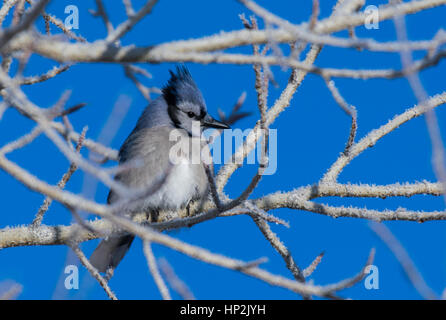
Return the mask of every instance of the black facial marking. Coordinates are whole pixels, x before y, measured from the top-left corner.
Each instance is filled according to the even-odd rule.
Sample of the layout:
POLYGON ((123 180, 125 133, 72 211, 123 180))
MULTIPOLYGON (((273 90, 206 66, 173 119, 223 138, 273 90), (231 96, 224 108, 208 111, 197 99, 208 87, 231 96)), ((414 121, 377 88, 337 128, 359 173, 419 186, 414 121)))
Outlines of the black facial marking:
POLYGON ((167 110, 170 117, 175 127, 180 128, 180 122, 177 116, 177 113, 180 112, 177 108, 172 106, 173 105, 169 105, 169 106, 167 110))
POLYGON ((207 112, 205 112, 207 111, 203 108, 200 109, 200 114, 198 118, 198 120, 200 120, 204 118, 205 117, 207 112))

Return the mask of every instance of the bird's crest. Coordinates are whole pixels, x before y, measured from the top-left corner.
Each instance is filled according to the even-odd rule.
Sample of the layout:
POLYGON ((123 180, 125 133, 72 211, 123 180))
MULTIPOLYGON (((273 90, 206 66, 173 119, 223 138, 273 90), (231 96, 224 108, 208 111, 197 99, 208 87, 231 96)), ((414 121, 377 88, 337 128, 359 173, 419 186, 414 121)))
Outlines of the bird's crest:
POLYGON ((176 66, 176 74, 171 70, 169 70, 171 77, 167 83, 162 90, 165 99, 169 105, 176 105, 179 100, 189 100, 191 93, 199 92, 199 90, 186 66, 176 66))

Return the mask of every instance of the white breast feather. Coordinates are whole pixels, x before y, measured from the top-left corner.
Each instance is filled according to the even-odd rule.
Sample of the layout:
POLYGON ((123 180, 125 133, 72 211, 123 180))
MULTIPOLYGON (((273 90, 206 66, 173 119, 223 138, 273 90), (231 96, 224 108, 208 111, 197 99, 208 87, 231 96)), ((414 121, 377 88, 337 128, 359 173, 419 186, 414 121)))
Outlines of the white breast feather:
POLYGON ((185 206, 194 196, 196 192, 198 184, 189 160, 184 158, 178 164, 174 165, 162 187, 155 193, 147 198, 144 204, 145 208, 152 208, 154 207, 175 210, 185 206))

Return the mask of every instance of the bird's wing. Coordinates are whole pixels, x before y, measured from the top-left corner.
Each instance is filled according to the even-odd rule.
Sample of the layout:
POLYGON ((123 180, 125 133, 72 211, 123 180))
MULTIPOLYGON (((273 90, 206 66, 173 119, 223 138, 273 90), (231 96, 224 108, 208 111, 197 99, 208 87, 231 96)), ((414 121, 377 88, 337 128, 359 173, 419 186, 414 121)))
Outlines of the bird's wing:
MULTIPOLYGON (((176 138, 179 134, 183 137, 188 134, 183 130, 165 126, 146 128, 134 132, 129 136, 121 148, 120 152, 121 156, 120 165, 129 165, 126 170, 116 175, 115 180, 127 186, 135 188, 141 188, 149 185, 154 182, 165 173, 169 166, 170 153, 173 147, 178 144, 176 138), (176 129, 174 134, 171 130, 176 129)), ((112 190, 109 195, 108 202, 113 203, 117 198, 115 193, 112 190)))

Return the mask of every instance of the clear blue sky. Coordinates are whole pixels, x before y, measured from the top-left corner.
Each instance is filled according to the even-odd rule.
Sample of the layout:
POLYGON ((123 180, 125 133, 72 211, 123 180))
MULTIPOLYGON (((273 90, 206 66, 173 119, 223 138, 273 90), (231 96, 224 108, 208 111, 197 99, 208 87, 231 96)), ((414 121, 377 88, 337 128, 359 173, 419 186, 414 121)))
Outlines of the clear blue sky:
MULTIPOLYGON (((309 212, 281 209, 271 212, 290 222, 291 228, 271 226, 289 248, 300 266, 305 268, 320 252, 325 251, 323 261, 311 278, 318 284, 332 283, 355 274, 363 265, 371 248, 376 247, 375 265, 379 268, 379 290, 366 290, 362 282, 340 295, 361 299, 416 299, 421 298, 407 280, 394 256, 369 228, 367 221, 347 218, 334 219, 309 212)), ((343 149, 351 121, 335 103, 320 77, 308 75, 292 101, 291 105, 271 127, 278 129, 278 169, 276 173, 263 179, 253 196, 258 197, 278 190, 289 191, 296 187, 317 182, 343 149)), ((78 64, 56 78, 44 83, 25 88, 31 99, 42 107, 53 105, 65 89, 72 89, 69 105, 86 102, 88 106, 70 117, 77 131, 87 124, 89 138, 96 138, 119 97, 124 94, 131 98, 131 106, 111 147, 118 148, 132 129, 146 102, 118 65, 106 64, 78 64)), ((435 181, 431 165, 431 147, 423 117, 403 125, 353 161, 340 176, 340 182, 387 184, 396 182, 435 181)), ((150 45, 172 40, 192 38, 242 28, 238 13, 250 13, 235 1, 197 1, 161 0, 150 15, 122 40, 123 44, 150 45)), ((67 246, 43 246, 12 248, 0 251, 0 282, 9 279, 24 285, 20 299, 51 299, 57 291, 57 298, 106 299, 105 293, 82 268, 80 290, 55 289, 66 263, 67 246)), ((297 295, 232 271, 205 264, 163 247, 154 246, 157 257, 165 257, 199 299, 295 299, 297 295)), ((263 237, 249 217, 221 218, 169 234, 183 240, 232 257, 249 261, 264 256, 270 259, 263 267, 272 272, 291 277, 282 260, 263 237)), ((338 79, 337 84, 346 100, 358 108, 358 138, 415 104, 416 100, 406 80, 354 80, 338 79)), ((204 95, 210 112, 216 115, 218 107, 228 112, 243 90, 248 93, 244 109, 255 114, 236 125, 243 129, 252 127, 257 119, 256 96, 254 89, 254 74, 251 66, 187 64, 204 95)), ((446 286, 446 224, 440 221, 423 223, 401 222, 386 223, 407 249, 428 284, 440 295, 446 286)), ((156 299, 161 298, 148 271, 140 240, 136 240, 109 284, 121 299, 156 299)), ((43 199, 0 171, 2 209, 0 228, 30 223, 43 199)), ((46 138, 40 137, 36 142, 9 157, 43 179, 55 184, 68 167, 67 161, 46 138)), ((400 67, 399 56, 394 54, 370 53, 326 47, 317 60, 318 66, 360 68, 400 67)), ((440 210, 445 207, 441 197, 417 196, 412 198, 366 199, 321 199, 317 201, 337 205, 349 205, 380 209, 404 207, 415 210, 440 210)), ((446 7, 442 7, 407 17, 408 34, 411 39, 431 39, 438 29, 445 26, 446 7)), ((273 12, 296 23, 306 21, 311 13, 311 0, 297 1, 258 1, 273 12)), ((93 0, 77 2, 80 18, 78 32, 89 40, 99 39, 106 34, 101 20, 92 18, 87 9, 95 8, 93 0)), ((30 130, 32 123, 9 109, 0 123, 2 145, 30 130)), ((445 90, 444 79, 446 65, 443 60, 438 66, 422 72, 421 78, 430 96, 445 90)), ((255 169, 253 165, 236 173, 227 185, 226 192, 234 197, 246 187, 255 169)), ((392 21, 381 22, 378 30, 357 29, 358 36, 386 40, 396 39, 392 21)), ((154 78, 144 82, 149 86, 162 86, 168 79, 168 71, 173 64, 144 65, 154 78)), ((43 220, 45 224, 67 224, 71 219, 70 213, 58 204, 54 204, 43 220)), ((270 89, 269 106, 276 99, 285 85, 290 71, 275 67, 273 71, 280 87, 270 89)), ((32 75, 44 72, 55 63, 33 56, 25 74, 32 75)), ((126 17, 121 1, 104 0, 114 24, 126 17)), ((46 11, 59 17, 65 17, 64 8, 74 1, 58 0, 51 3, 46 11)), ((67 186, 72 192, 81 192, 83 173, 77 172, 67 186)), ((334 1, 323 0, 320 16, 327 17, 334 1)), ((444 135, 446 109, 440 106, 437 115, 444 135)), ((105 202, 108 190, 101 185, 96 195, 96 201, 105 202)), ((82 247, 89 256, 98 240, 84 243, 82 247)), ((135 8, 145 2, 134 0, 135 8)), ((251 48, 242 48, 241 52, 250 53, 251 48)), ((378 5, 383 1, 366 1, 378 5)))

